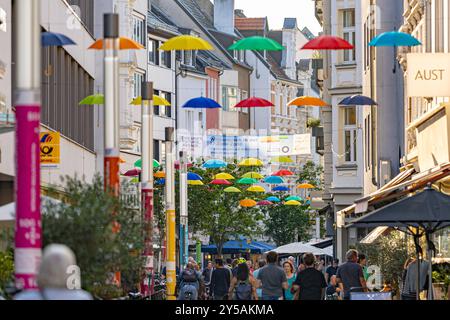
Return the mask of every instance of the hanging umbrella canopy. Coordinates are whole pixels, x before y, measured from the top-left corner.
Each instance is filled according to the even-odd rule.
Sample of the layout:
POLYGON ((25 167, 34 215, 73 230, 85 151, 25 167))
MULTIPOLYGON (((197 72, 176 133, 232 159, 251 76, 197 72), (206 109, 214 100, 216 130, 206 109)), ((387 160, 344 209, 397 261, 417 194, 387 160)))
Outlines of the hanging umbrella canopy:
POLYGON ((181 35, 172 38, 167 41, 161 46, 160 45, 159 50, 167 51, 178 50, 184 50, 188 51, 195 50, 214 50, 213 46, 205 40, 198 37, 187 35, 181 35))
POLYGON ((165 179, 163 178, 159 179, 158 178, 155 182, 155 185, 164 185, 165 183, 165 179))
POLYGON ((192 172, 188 172, 187 175, 187 179, 190 180, 203 180, 203 178, 199 175, 197 174, 192 172))
POLYGON ((139 175, 141 172, 141 170, 137 168, 135 168, 130 170, 129 170, 123 174, 122 174, 123 176, 132 177, 139 176, 139 175))
POLYGON ((254 184, 258 182, 256 179, 252 178, 242 178, 237 181, 238 184, 254 184))
MULTIPOLYGON (((170 102, 163 98, 159 96, 155 95, 153 95, 153 105, 156 106, 171 106, 170 102)), ((139 96, 138 97, 134 99, 129 103, 132 105, 137 106, 141 106, 142 104, 142 98, 143 97, 139 96)), ((144 103, 147 103, 147 101, 144 101, 144 103)))
MULTIPOLYGON (((238 166, 243 167, 250 167, 254 166, 259 167, 257 166, 262 166, 264 165, 262 161, 258 159, 254 158, 248 158, 246 159, 245 159, 240 162, 239 162, 238 166)), ((260 177, 263 178, 263 176, 260 177)))
POLYGON ((290 196, 284 200, 287 201, 292 201, 290 200, 299 201, 303 201, 303 199, 301 197, 297 196, 290 196))
POLYGON ((217 185, 232 185, 232 183, 227 180, 221 179, 216 179, 212 180, 210 184, 217 185))
POLYGON ((48 32, 42 32, 41 35, 41 43, 42 47, 53 46, 55 46, 76 45, 76 44, 72 39, 65 35, 60 33, 48 32))
MULTIPOLYGON (((180 170, 180 161, 178 160, 177 159, 174 163, 174 167, 176 170, 180 170)), ((192 165, 194 164, 190 163, 185 164, 187 165, 187 168, 190 168, 194 166, 192 165)))
POLYGON ((290 188, 289 188, 285 186, 277 186, 273 188, 272 191, 277 192, 285 192, 290 191, 290 188))
MULTIPOLYGON (((142 168, 142 159, 138 159, 140 160, 137 160, 134 164, 135 167, 138 168, 142 168)), ((160 163, 156 160, 154 158, 153 162, 153 166, 154 168, 158 168, 160 167, 160 163)))
POLYGON ((246 108, 265 107, 270 107, 274 106, 272 102, 269 101, 262 98, 255 97, 251 97, 251 98, 246 99, 239 102, 234 108, 246 108))
POLYGON ((297 189, 314 189, 315 187, 314 185, 307 183, 301 183, 303 184, 299 184, 297 187, 297 189))
POLYGON ((369 97, 361 95, 353 95, 343 99, 338 105, 346 106, 365 105, 377 105, 377 103, 369 97))
POLYGON ((272 250, 279 254, 294 254, 311 253, 314 255, 327 255, 327 252, 324 250, 302 242, 295 242, 297 243, 292 243, 278 247, 278 248, 272 250))
POLYGON ((270 201, 266 200, 261 200, 263 201, 260 201, 256 204, 259 206, 266 206, 273 205, 274 203, 270 201))
POLYGON ((253 187, 249 187, 246 191, 251 192, 266 192, 266 191, 263 187, 259 186, 251 186, 253 187))
POLYGON ((135 177, 136 178, 132 178, 130 181, 130 183, 139 183, 139 179, 135 177))
POLYGON ((280 170, 272 174, 272 176, 291 176, 295 174, 292 171, 284 169, 283 169, 281 170, 280 170))
POLYGON ((278 197, 272 196, 269 197, 265 200, 272 202, 273 202, 277 203, 282 201, 278 198, 278 197))
POLYGON ((218 159, 209 159, 211 160, 207 160, 203 165, 203 167, 209 169, 222 168, 227 166, 227 164, 225 161, 218 159))
POLYGON ((231 174, 225 173, 219 173, 214 176, 214 179, 220 179, 229 180, 233 180, 235 179, 231 174))
POLYGON ((217 102, 211 99, 203 97, 197 97, 199 98, 194 98, 187 101, 182 107, 182 108, 201 109, 217 109, 222 108, 217 102))
POLYGON ((336 50, 353 49, 354 47, 350 43, 343 39, 339 37, 327 35, 322 35, 311 40, 302 47, 301 49, 324 50, 336 50))
POLYGON ((276 156, 278 157, 273 157, 271 160, 271 162, 280 163, 293 163, 293 161, 290 157, 286 156, 276 156))
POLYGON ((251 37, 245 38, 238 41, 228 48, 228 50, 251 50, 264 51, 262 50, 271 51, 281 51, 285 49, 281 44, 274 40, 269 38, 258 36, 253 36, 251 37))
POLYGON ((262 179, 265 177, 260 174, 261 173, 255 172, 249 172, 242 175, 242 178, 261 179, 262 179))
POLYGON ((369 46, 381 47, 382 46, 392 47, 405 46, 415 46, 423 44, 417 39, 411 35, 407 33, 396 31, 392 31, 390 32, 385 32, 375 37, 370 41, 369 46))
POLYGON ((241 190, 235 187, 228 187, 224 189, 224 192, 229 193, 241 193, 241 190))
POLYGON ((104 103, 104 95, 102 94, 96 94, 92 95, 89 95, 79 102, 79 105, 103 105, 104 103))
POLYGON ((161 171, 159 171, 155 173, 154 176, 156 178, 165 178, 166 176, 165 172, 161 171))
POLYGON ((282 177, 278 176, 269 176, 264 179, 265 184, 266 183, 271 184, 280 184, 285 182, 282 177))
MULTIPOLYGON (((146 48, 137 42, 129 38, 125 37, 120 37, 119 40, 119 49, 122 50, 135 50, 144 49, 146 48)), ((103 39, 98 39, 100 40, 95 41, 88 49, 103 50, 103 39)))
POLYGON ((315 97, 305 96, 295 98, 288 103, 288 106, 316 106, 323 107, 328 106, 328 104, 319 98, 315 97))
POLYGON ((288 200, 290 201, 286 201, 285 204, 285 205, 290 206, 299 206, 302 204, 298 201, 294 200, 288 200))
POLYGON ((200 180, 188 180, 188 185, 201 186, 205 184, 200 180))
POLYGON ((240 205, 243 207, 253 207, 257 205, 256 201, 255 201, 251 199, 245 199, 240 201, 240 205))

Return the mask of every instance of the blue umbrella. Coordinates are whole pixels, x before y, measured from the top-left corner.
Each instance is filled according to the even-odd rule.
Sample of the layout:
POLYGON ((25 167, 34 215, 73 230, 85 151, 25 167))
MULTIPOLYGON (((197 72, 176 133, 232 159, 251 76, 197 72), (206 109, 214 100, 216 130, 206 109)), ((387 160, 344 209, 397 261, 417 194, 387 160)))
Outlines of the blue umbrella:
POLYGON ((279 184, 284 183, 284 181, 282 177, 278 176, 269 176, 264 179, 265 184, 266 183, 271 184, 279 184))
POLYGON ((203 167, 209 169, 222 168, 227 166, 227 163, 222 160, 215 159, 211 159, 207 161, 203 164, 203 167))
POLYGON ((276 192, 278 192, 276 191, 282 192, 291 190, 288 187, 284 186, 278 186, 276 187, 275 187, 271 190, 276 192))
POLYGON ((369 44, 369 46, 381 47, 382 46, 394 47, 403 46, 414 46, 421 45, 420 41, 411 35, 407 33, 395 31, 385 32, 373 38, 369 44))
POLYGON ((41 33, 41 43, 43 47, 52 46, 77 45, 76 44, 72 39, 71 39, 63 34, 50 32, 45 32, 41 33))
POLYGON ((269 197, 265 200, 272 202, 281 202, 281 201, 278 197, 272 196, 270 197, 269 197))
POLYGON ((339 104, 340 105, 346 106, 365 105, 377 105, 377 103, 375 101, 368 97, 361 95, 353 95, 343 99, 339 104))
POLYGON ((155 181, 155 185, 164 185, 165 184, 165 180, 166 179, 163 178, 159 179, 155 181))
POLYGON ((203 178, 199 175, 197 174, 192 172, 188 172, 187 175, 187 179, 190 180, 203 180, 203 178))
POLYGON ((194 98, 186 102, 182 107, 183 108, 208 109, 213 109, 222 108, 217 102, 211 99, 203 97, 197 97, 199 98, 194 98))

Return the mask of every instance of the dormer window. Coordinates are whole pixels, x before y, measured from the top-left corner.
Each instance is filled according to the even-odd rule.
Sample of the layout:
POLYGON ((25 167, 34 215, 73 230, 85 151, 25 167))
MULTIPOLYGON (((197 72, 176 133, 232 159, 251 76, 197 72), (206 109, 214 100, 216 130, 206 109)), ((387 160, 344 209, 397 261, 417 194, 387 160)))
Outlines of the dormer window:
POLYGON ((188 51, 183 51, 183 55, 182 63, 187 66, 195 67, 196 56, 197 52, 196 51, 192 51, 186 50, 188 51))

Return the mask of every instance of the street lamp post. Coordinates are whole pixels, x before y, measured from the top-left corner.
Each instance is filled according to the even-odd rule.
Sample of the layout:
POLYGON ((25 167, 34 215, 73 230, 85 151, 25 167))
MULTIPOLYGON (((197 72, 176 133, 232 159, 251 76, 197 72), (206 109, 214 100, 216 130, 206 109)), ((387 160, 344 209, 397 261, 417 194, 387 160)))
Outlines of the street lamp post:
POLYGON ((188 261, 189 245, 188 222, 188 195, 187 184, 188 180, 187 175, 187 166, 185 154, 183 151, 180 151, 180 214, 180 264, 183 269, 186 266, 188 261))
POLYGON ((15 277, 16 287, 23 289, 37 289, 36 279, 40 262, 42 241, 40 201, 40 147, 39 143, 41 98, 40 88, 41 84, 41 68, 40 1, 16 0, 14 6, 15 50, 16 60, 15 77, 14 104, 16 120, 15 150, 16 158, 16 218, 15 241, 15 277))

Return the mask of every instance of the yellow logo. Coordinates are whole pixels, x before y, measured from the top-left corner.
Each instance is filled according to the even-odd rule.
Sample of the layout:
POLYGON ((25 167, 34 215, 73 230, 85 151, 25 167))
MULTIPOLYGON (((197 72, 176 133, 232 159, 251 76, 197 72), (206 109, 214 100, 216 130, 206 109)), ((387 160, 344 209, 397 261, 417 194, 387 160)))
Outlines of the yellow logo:
POLYGON ((56 165, 60 164, 60 132, 40 132, 40 159, 41 165, 56 165))

